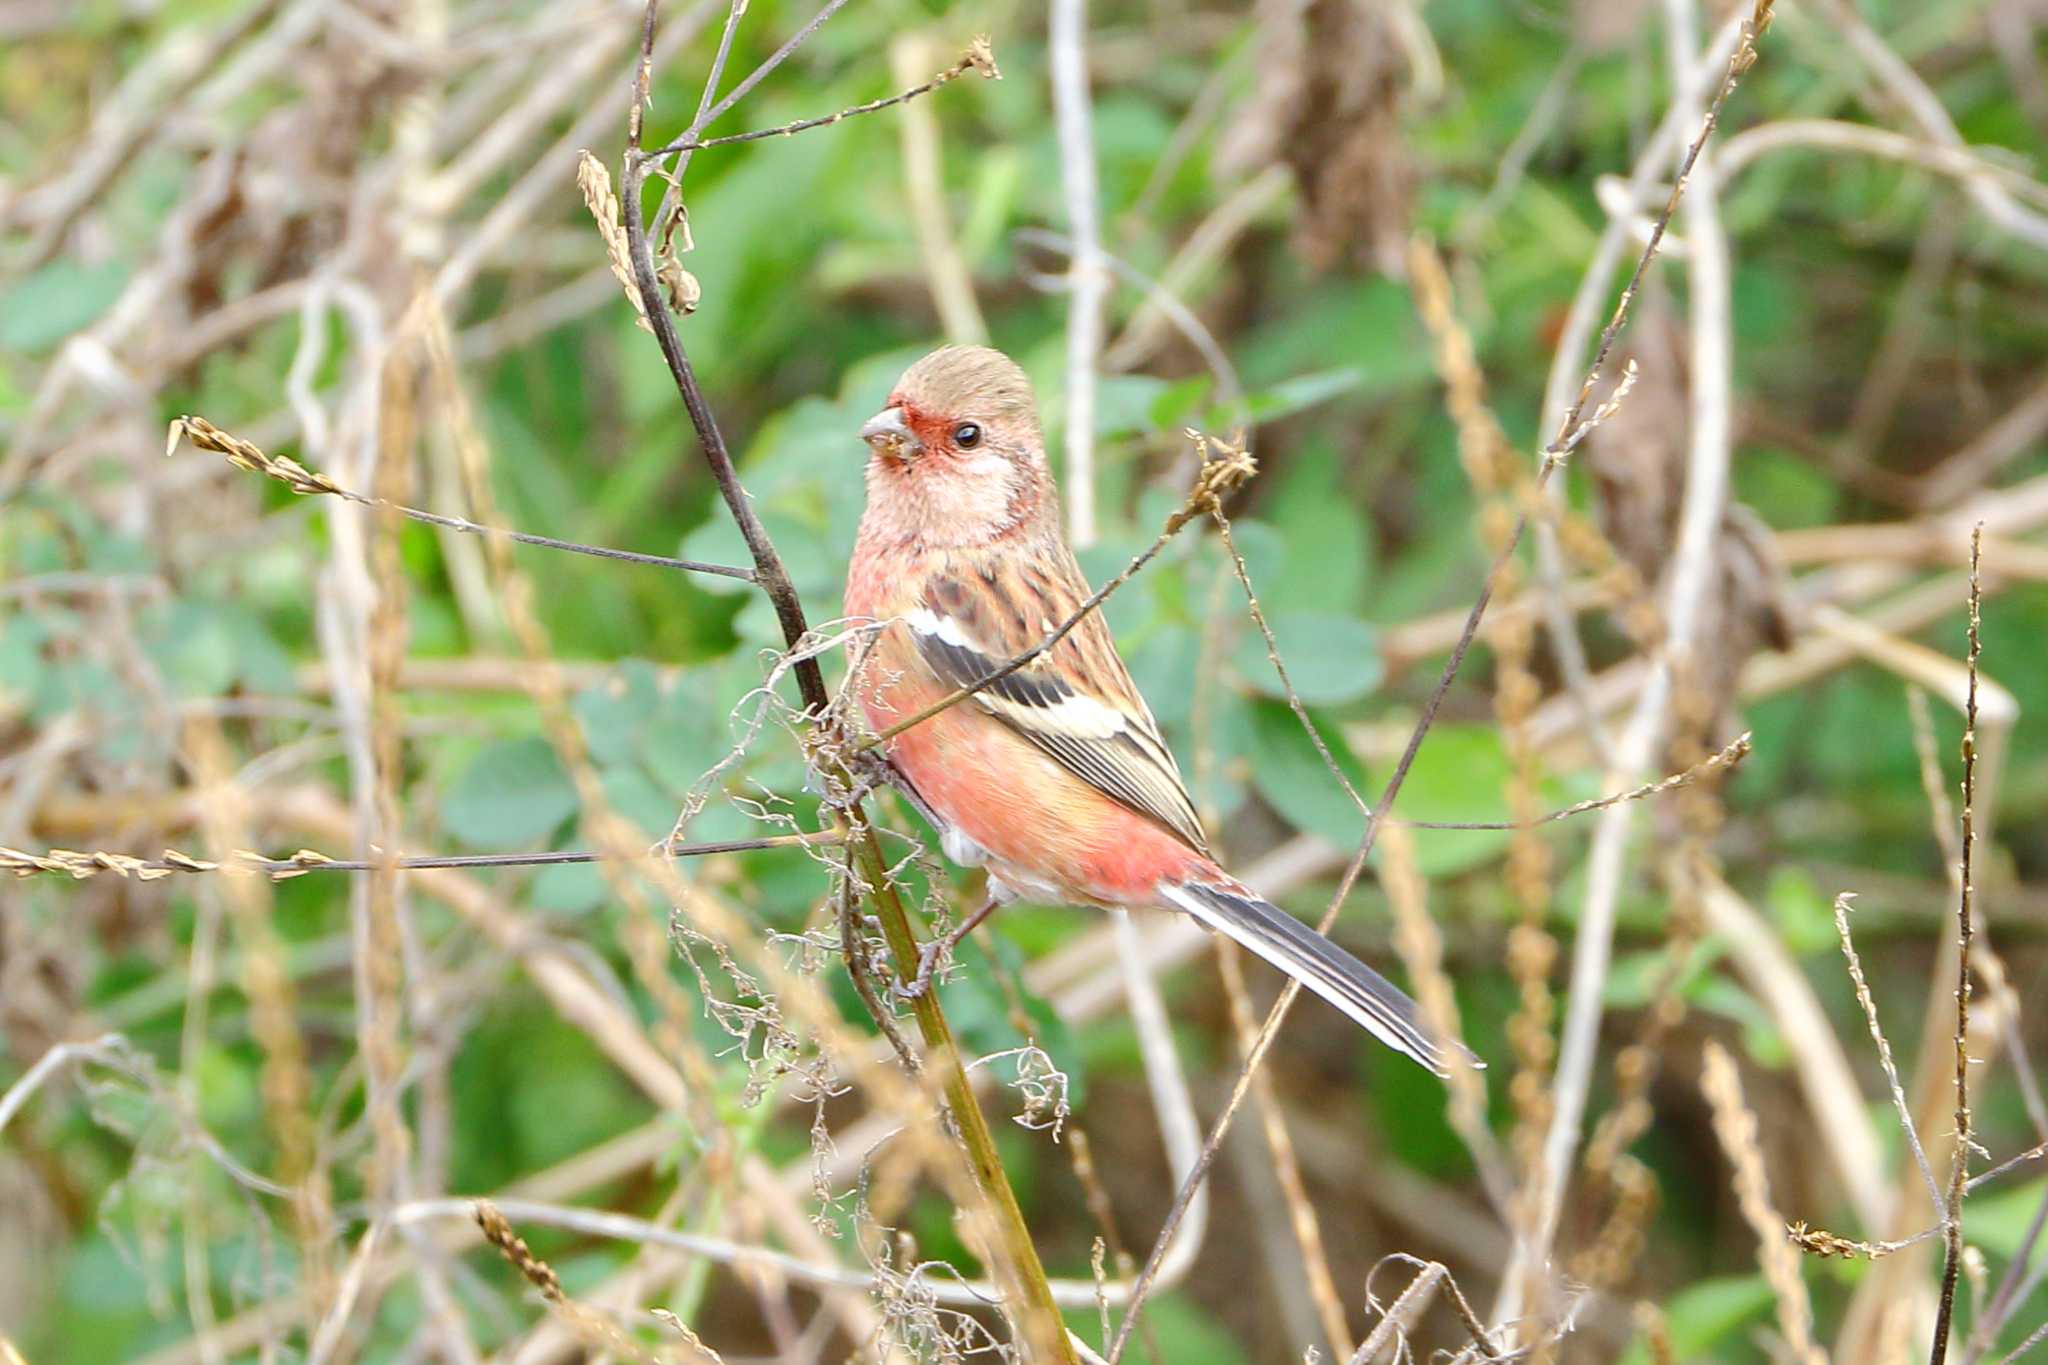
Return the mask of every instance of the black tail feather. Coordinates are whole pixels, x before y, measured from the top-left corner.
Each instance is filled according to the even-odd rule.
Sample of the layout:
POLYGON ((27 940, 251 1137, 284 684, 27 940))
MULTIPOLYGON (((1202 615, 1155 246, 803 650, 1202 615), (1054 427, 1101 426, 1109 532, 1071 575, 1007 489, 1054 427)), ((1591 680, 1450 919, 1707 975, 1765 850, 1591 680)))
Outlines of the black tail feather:
POLYGON ((1161 896, 1312 990, 1388 1045, 1441 1077, 1450 1074, 1446 1047, 1455 1050, 1469 1066, 1481 1067, 1485 1064, 1455 1041, 1439 1043, 1422 1023, 1416 1004, 1391 983, 1319 933, 1278 907, 1238 889, 1198 883, 1162 884, 1161 896))

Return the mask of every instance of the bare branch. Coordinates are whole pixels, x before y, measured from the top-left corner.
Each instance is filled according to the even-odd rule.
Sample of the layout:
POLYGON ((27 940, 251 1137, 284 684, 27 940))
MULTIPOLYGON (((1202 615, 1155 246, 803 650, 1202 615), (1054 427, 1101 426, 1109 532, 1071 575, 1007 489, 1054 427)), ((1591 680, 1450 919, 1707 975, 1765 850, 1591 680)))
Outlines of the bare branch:
POLYGON ((798 120, 769 128, 699 140, 679 139, 646 156, 658 157, 797 134, 904 103, 933 91, 971 70, 987 80, 1001 79, 990 41, 986 36, 973 41, 960 59, 928 80, 891 96, 848 108, 829 115, 798 120))
POLYGON ((1970 574, 1967 669, 1968 687, 1961 751, 1963 767, 1959 896, 1957 911, 1958 949, 1954 1043, 1955 1131, 1945 1218, 1945 1259, 1929 1365, 1942 1365, 1946 1359, 1957 1284, 1963 1253, 1962 1226, 1968 1161, 1972 1146, 1972 1113, 1969 1101, 1968 1040, 1972 986, 1970 958, 1975 926, 1973 917, 1974 859, 1976 836, 1978 680, 1981 645, 1981 558, 1982 524, 1973 529, 1970 574))

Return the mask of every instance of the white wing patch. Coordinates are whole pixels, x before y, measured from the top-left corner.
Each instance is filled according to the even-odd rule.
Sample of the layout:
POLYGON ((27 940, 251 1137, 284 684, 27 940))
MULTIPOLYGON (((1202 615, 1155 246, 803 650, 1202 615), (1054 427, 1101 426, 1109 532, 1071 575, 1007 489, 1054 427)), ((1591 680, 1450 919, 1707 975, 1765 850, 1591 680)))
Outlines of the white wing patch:
POLYGON ((911 629, 921 635, 935 638, 955 647, 978 650, 978 646, 966 636, 959 621, 951 617, 943 617, 927 608, 920 607, 908 612, 904 619, 911 629))

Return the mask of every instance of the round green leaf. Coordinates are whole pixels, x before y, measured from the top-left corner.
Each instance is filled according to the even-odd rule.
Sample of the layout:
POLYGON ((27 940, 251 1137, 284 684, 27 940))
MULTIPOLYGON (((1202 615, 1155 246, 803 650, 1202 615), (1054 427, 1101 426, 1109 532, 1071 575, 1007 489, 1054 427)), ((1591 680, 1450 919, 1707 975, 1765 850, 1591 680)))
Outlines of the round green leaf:
MULTIPOLYGON (((1384 671, 1373 629, 1364 622, 1332 612, 1288 611, 1268 616, 1282 657, 1299 697, 1310 705, 1326 705, 1354 700, 1369 693, 1380 681, 1384 671)), ((1256 691, 1270 697, 1285 697, 1285 689, 1268 656, 1265 638, 1253 628, 1240 634, 1232 659, 1241 678, 1256 691)))
POLYGON ((551 747, 538 735, 495 744, 479 753, 453 785, 443 803, 442 817, 451 834, 475 847, 508 848, 542 838, 577 810, 578 801, 574 788, 551 747))

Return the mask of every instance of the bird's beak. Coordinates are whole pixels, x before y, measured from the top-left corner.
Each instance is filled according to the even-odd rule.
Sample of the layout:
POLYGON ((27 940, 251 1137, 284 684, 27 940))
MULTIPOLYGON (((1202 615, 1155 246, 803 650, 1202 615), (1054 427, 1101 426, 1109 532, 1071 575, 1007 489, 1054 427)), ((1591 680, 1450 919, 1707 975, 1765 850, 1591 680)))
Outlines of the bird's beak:
POLYGON ((860 429, 860 436, 875 453, 907 461, 925 452, 923 443, 907 425, 903 408, 892 406, 877 414, 860 429))

